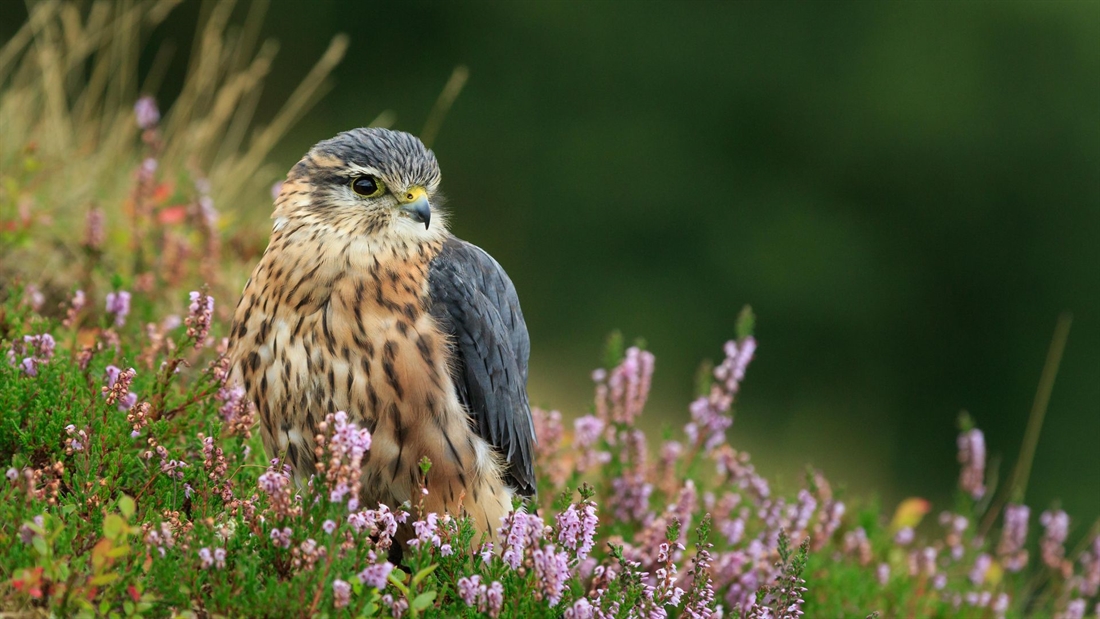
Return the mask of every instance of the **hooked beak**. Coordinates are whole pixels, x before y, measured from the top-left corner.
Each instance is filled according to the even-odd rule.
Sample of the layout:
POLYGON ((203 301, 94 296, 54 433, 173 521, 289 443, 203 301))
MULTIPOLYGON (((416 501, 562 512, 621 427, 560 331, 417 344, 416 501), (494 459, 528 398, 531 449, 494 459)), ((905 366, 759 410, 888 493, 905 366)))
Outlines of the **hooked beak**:
POLYGON ((423 187, 417 186, 412 186, 397 196, 400 204, 400 209, 407 214, 415 221, 424 224, 426 230, 430 226, 431 210, 426 191, 423 187))

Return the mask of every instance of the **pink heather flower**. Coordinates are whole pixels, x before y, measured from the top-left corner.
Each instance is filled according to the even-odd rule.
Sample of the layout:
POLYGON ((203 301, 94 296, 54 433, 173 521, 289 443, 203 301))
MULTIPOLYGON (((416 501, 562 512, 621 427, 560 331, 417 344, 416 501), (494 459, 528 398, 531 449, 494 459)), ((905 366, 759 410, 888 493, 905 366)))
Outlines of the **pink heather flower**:
POLYGON ((438 521, 439 517, 437 513, 433 512, 427 514, 423 520, 418 520, 413 523, 413 528, 417 539, 408 541, 410 546, 419 547, 424 544, 439 547, 443 541, 438 533, 438 521))
POLYGON ((201 563, 201 569, 208 569, 214 565, 214 560, 210 548, 204 547, 199 549, 198 553, 201 563))
POLYGON ((145 544, 150 548, 156 548, 162 558, 166 556, 167 549, 175 548, 175 539, 170 525, 166 522, 161 522, 159 528, 150 528, 146 533, 144 540, 145 544))
POLYGON ((610 461, 610 453, 598 450, 599 441, 605 428, 605 422, 600 418, 590 415, 577 418, 574 422, 574 447, 579 454, 576 466, 577 471, 583 472, 610 461))
POLYGON ((272 529, 270 536, 276 547, 284 548, 285 549, 290 547, 291 541, 292 529, 286 527, 281 530, 277 529, 272 529))
POLYGON ((487 564, 491 563, 493 555, 493 542, 485 542, 482 546, 478 553, 484 563, 487 564))
POLYGON ((326 519, 322 524, 323 530, 328 534, 332 534, 335 530, 337 525, 334 521, 330 519, 326 519))
POLYGON ((114 315, 114 325, 121 328, 125 323, 126 318, 130 312, 131 295, 128 291, 109 292, 106 298, 106 313, 114 315))
POLYGON ((756 473, 754 465, 749 461, 749 454, 742 452, 738 452, 728 445, 722 445, 713 453, 718 474, 729 478, 730 482, 739 489, 748 491, 751 497, 759 504, 764 503, 770 496, 770 488, 766 479, 756 473))
POLYGON ((479 590, 482 586, 480 583, 482 577, 476 574, 469 577, 460 578, 457 583, 459 597, 470 607, 477 605, 479 590))
POLYGON ((339 579, 335 579, 333 583, 334 606, 337 608, 345 608, 350 602, 351 587, 349 583, 339 579))
POLYGON ((518 511, 503 516, 502 525, 498 531, 503 541, 503 552, 501 556, 502 560, 513 569, 517 569, 522 562, 527 548, 537 545, 544 536, 544 525, 542 520, 539 516, 518 511))
MULTIPOLYGON (((35 536, 39 533, 31 527, 29 523, 24 523, 19 530, 21 542, 25 545, 31 545, 35 536)), ((34 526, 41 531, 44 527, 44 515, 36 515, 32 520, 34 526)))
POLYGON ((969 579, 972 585, 979 588, 986 580, 987 574, 993 563, 993 559, 989 554, 981 553, 976 558, 973 567, 969 573, 969 579))
POLYGON ((684 430, 690 441, 703 447, 704 451, 709 453, 725 442, 725 433, 732 424, 732 418, 729 414, 733 401, 756 350, 755 338, 749 337, 739 343, 731 340, 724 345, 725 360, 712 371, 715 381, 708 395, 699 398, 690 405, 692 421, 685 425, 684 430))
POLYGON ((1041 543, 1041 555, 1045 564, 1052 568, 1060 568, 1064 557, 1064 545, 1068 532, 1070 519, 1064 510, 1053 511, 1049 510, 1043 512, 1040 517, 1040 522, 1045 528, 1041 543))
POLYGON ((963 535, 969 525, 969 521, 966 517, 946 511, 940 514, 939 522, 948 529, 945 540, 948 547, 954 560, 958 560, 962 558, 965 550, 963 544, 963 535))
MULTIPOLYGON (((710 551, 710 543, 700 548, 693 560, 693 566, 689 573, 691 585, 688 589, 686 601, 681 616, 693 619, 716 619, 721 616, 712 610, 715 598, 714 584, 711 575, 712 557, 710 551)), ((755 583, 748 583, 751 587, 750 598, 757 588, 755 583)))
POLYGON ((983 432, 975 428, 960 434, 958 438, 958 462, 962 465, 959 483, 961 489, 966 492, 975 500, 980 500, 986 491, 984 483, 986 452, 983 432))
POLYGON ((1024 547, 1026 540, 1030 507, 1020 504, 1010 504, 1005 507, 1004 518, 1004 525, 1001 539, 997 548, 997 554, 1005 568, 1010 572, 1018 572, 1025 566, 1028 560, 1028 552, 1024 547))
POLYGON ((801 489, 798 495, 798 502, 796 506, 795 519, 792 525, 790 534, 793 539, 800 539, 808 529, 810 521, 817 509, 818 504, 816 498, 806 489, 801 489))
POLYGON ((218 217, 218 213, 215 207, 213 199, 208 195, 201 195, 198 200, 198 208, 201 219, 207 230, 214 230, 216 226, 218 217))
POLYGON ((489 586, 486 592, 486 610, 491 618, 495 618, 499 616, 503 606, 503 597, 504 591, 502 583, 494 580, 489 586))
POLYGON ((872 559, 872 548, 865 529, 861 527, 858 527, 845 533, 843 539, 843 549, 845 553, 855 556, 861 565, 868 565, 872 559))
POLYGON ((8 480, 14 482, 18 478, 19 474, 18 470, 11 466, 6 472, 6 476, 8 480))
POLYGON ((231 387, 221 387, 215 396, 218 401, 222 403, 219 409, 219 413, 225 423, 231 423, 241 416, 242 412, 246 409, 247 405, 245 398, 246 393, 244 387, 239 385, 235 385, 231 387))
POLYGON ((569 608, 564 612, 564 619, 596 619, 598 610, 587 598, 580 598, 569 608))
POLYGON ((143 96, 138 99, 134 106, 134 111, 136 122, 139 128, 143 130, 153 129, 159 123, 160 117, 160 113, 154 98, 150 96, 143 96))
POLYGON ((409 607, 408 602, 404 597, 400 597, 394 598, 393 594, 387 594, 382 596, 381 601, 385 606, 389 608, 394 619, 401 619, 408 610, 409 607))
POLYGON ((283 489, 288 487, 290 483, 290 478, 287 474, 272 467, 256 479, 256 483, 264 493, 273 496, 282 493, 283 489))
POLYGON ((129 393, 129 389, 136 374, 135 368, 129 368, 125 370, 120 370, 117 366, 109 365, 106 369, 106 377, 105 386, 101 388, 101 392, 105 398, 108 405, 114 404, 122 399, 129 393))
POLYGON ((576 558, 583 561, 594 546, 594 539, 598 522, 595 504, 586 501, 579 506, 572 504, 564 511, 556 515, 555 519, 559 531, 557 539, 563 548, 573 551, 576 558))
POLYGON ((1087 609, 1086 600, 1082 598, 1077 598, 1068 602, 1063 613, 1058 614, 1055 619, 1084 619, 1087 609))
POLYGON ((138 397, 136 393, 132 392, 129 392, 119 400, 118 410, 124 412, 129 410, 136 404, 138 397))
POLYGON ((889 564, 883 562, 878 564, 876 568, 876 578, 880 585, 884 586, 888 583, 890 576, 890 568, 889 564))
POLYGON ((332 445, 334 451, 338 450, 341 456, 346 455, 347 459, 354 464, 359 463, 371 445, 371 439, 370 432, 364 428, 359 428, 356 424, 349 422, 345 411, 337 411, 333 417, 333 425, 334 429, 332 445))
POLYGON ((606 383, 609 390, 601 394, 610 396, 610 401, 605 401, 601 408, 609 411, 611 421, 633 426, 634 421, 642 412, 648 398, 654 366, 654 354, 632 346, 626 352, 621 364, 613 369, 608 376, 606 383))
POLYGON ((86 294, 81 290, 76 290, 70 302, 70 305, 66 312, 66 316, 62 323, 62 326, 68 328, 73 326, 76 322, 77 316, 86 304, 86 294))
POLYGON ((609 500, 616 518, 620 520, 633 520, 639 522, 647 522, 650 515, 649 500, 653 490, 653 484, 649 482, 646 473, 646 454, 645 435, 641 430, 634 428, 621 433, 621 460, 627 468, 620 476, 612 480, 613 495, 609 500))
POLYGON ((38 312, 41 308, 45 301, 45 297, 37 285, 32 284, 28 284, 25 289, 25 296, 24 301, 34 312, 38 312))
POLYGON ((395 516, 385 504, 380 504, 377 510, 363 510, 351 513, 348 517, 348 523, 356 533, 376 539, 376 545, 380 548, 387 548, 391 545, 393 536, 396 534, 398 523, 403 522, 404 511, 395 516))
POLYGON ((187 468, 189 465, 184 461, 172 459, 168 460, 162 460, 160 466, 160 470, 170 478, 182 481, 184 474, 182 469, 187 468))
POLYGON ((566 552, 555 552, 554 544, 550 544, 543 548, 535 549, 532 553, 532 557, 536 576, 551 607, 555 606, 560 600, 570 575, 568 564, 569 560, 566 552))
POLYGON ((87 433, 83 430, 77 431, 76 426, 72 424, 68 424, 65 429, 67 434, 70 438, 66 440, 67 449, 70 449, 74 452, 80 452, 84 450, 85 445, 89 443, 87 433))
POLYGON ((214 549, 214 553, 215 567, 219 569, 224 569, 227 556, 226 550, 220 547, 214 549))
POLYGON ((481 582, 481 575, 476 575, 460 578, 457 584, 459 597, 465 602, 468 607, 475 607, 479 613, 484 613, 493 618, 498 617, 503 605, 503 585, 496 581, 487 586, 481 582))
POLYGON ((908 546, 914 539, 915 535, 914 530, 910 527, 903 527, 896 532, 894 539, 894 544, 901 546, 908 546))
POLYGON ((391 573, 395 566, 387 560, 379 563, 375 563, 369 566, 360 572, 357 577, 363 585, 381 589, 386 587, 389 574, 391 573))
POLYGON ((105 385, 108 390, 113 389, 120 375, 121 370, 117 367, 113 365, 108 365, 105 370, 107 376, 105 385))
POLYGON ((1092 539, 1091 548, 1082 552, 1080 560, 1082 565, 1082 573, 1080 585, 1080 592, 1087 597, 1095 597, 1100 590, 1100 534, 1092 539))
POLYGON ((92 208, 86 213, 83 244, 87 249, 93 252, 100 251, 105 241, 105 214, 102 208, 92 208))
POLYGON ((204 345, 213 320, 214 302, 213 297, 202 292, 191 290, 190 295, 189 316, 184 320, 187 327, 187 336, 193 339, 195 348, 200 349, 204 345))
POLYGON ((56 343, 52 335, 48 333, 38 335, 27 335, 23 337, 25 347, 29 350, 33 350, 35 359, 41 363, 48 362, 54 355, 56 343))
POLYGON ((23 359, 19 366, 22 372, 28 376, 32 377, 36 377, 38 373, 37 366, 38 368, 38 361, 32 357, 28 357, 23 359))

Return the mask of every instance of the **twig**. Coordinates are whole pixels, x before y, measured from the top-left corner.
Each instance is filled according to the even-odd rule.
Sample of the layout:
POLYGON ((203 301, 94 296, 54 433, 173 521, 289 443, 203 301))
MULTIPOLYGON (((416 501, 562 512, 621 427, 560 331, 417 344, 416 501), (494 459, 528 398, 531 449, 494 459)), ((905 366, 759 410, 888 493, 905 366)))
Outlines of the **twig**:
POLYGON ((457 65, 436 101, 421 132, 420 137, 423 143, 430 148, 442 127, 443 122, 455 100, 461 92, 469 76, 468 68, 464 65, 457 65))

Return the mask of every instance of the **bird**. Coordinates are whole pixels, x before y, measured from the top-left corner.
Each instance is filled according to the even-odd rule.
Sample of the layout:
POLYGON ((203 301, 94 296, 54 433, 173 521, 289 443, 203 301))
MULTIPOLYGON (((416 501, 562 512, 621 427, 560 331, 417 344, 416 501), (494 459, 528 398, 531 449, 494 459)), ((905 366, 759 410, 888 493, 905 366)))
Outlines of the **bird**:
POLYGON ((484 250, 449 233, 442 205, 441 174, 435 154, 412 134, 382 128, 356 128, 316 144, 291 168, 275 200, 270 242, 243 289, 231 329, 229 351, 233 375, 258 413, 265 452, 287 463, 300 484, 316 471, 316 435, 327 415, 341 411, 373 436, 361 473, 361 504, 396 506, 423 499, 426 512, 469 516, 476 529, 492 538, 516 499, 535 495, 534 451, 536 440, 527 391, 530 340, 514 284, 499 263, 484 250), (426 476, 419 465, 424 456, 431 462, 426 476))

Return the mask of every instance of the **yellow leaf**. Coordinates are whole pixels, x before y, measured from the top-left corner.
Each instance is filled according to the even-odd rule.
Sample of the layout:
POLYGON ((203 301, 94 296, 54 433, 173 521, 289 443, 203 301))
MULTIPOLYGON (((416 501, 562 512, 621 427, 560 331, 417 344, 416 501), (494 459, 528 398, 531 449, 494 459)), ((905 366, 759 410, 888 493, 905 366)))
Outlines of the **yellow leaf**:
POLYGON ((928 500, 918 497, 911 497, 902 501, 898 506, 891 522, 891 530, 895 532, 904 528, 914 528, 919 525, 924 516, 931 510, 931 504, 928 500))
POLYGON ((94 586, 101 586, 110 583, 119 578, 119 573, 105 573, 92 577, 88 583, 94 586))

